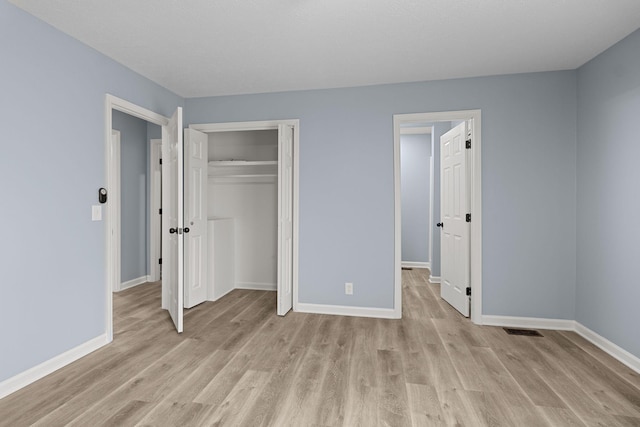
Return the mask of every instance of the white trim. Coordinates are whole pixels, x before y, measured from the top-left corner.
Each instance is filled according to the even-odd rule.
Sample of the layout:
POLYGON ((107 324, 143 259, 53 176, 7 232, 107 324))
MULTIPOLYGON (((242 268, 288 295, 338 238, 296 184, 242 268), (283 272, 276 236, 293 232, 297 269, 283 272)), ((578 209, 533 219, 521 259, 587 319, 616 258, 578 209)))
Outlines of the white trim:
POLYGON ((464 110, 458 111, 406 114, 394 114, 393 119, 394 141, 394 193, 395 237, 394 241, 395 255, 394 309, 400 318, 402 305, 401 262, 401 199, 400 176, 400 124, 463 120, 473 120, 472 130, 471 169, 471 186, 470 190, 471 208, 473 219, 471 223, 470 262, 470 285, 473 290, 473 297, 471 301, 471 322, 478 324, 482 324, 482 224, 481 141, 481 110, 464 110))
POLYGON ((299 173, 300 158, 299 156, 300 144, 300 119, 286 119, 284 120, 250 121, 246 122, 209 123, 201 124, 190 124, 188 128, 207 133, 237 131, 266 130, 271 130, 278 129, 279 125, 288 125, 293 126, 294 130, 293 153, 293 220, 293 255, 292 253, 293 270, 292 277, 293 281, 292 302, 292 309, 297 312, 298 298, 299 270, 299 173))
POLYGON ((431 265, 433 261, 433 242, 434 228, 433 224, 434 214, 434 195, 435 191, 434 182, 435 177, 434 174, 434 165, 435 167, 434 156, 435 150, 434 146, 433 135, 432 134, 431 143, 430 164, 429 201, 429 205, 428 232, 427 236, 428 242, 428 263, 431 265))
POLYGON ((592 343, 596 346, 628 367, 638 373, 640 373, 640 358, 630 353, 587 327, 576 321, 575 324, 575 331, 576 333, 592 343))
POLYGON ((293 299, 292 310, 296 311, 298 306, 298 301, 299 295, 298 291, 299 279, 299 176, 300 154, 299 156, 300 140, 300 132, 299 119, 294 126, 293 157, 293 249, 293 271, 292 275, 293 285, 292 297, 293 299))
POLYGON ((140 119, 162 126, 167 126, 169 119, 159 114, 145 108, 141 107, 123 99, 114 96, 110 94, 106 94, 106 99, 107 103, 112 109, 120 111, 140 119))
POLYGON ((287 119, 285 120, 251 121, 243 122, 210 123, 200 124, 193 124, 189 125, 189 128, 205 133, 224 132, 236 131, 259 130, 269 130, 278 129, 278 125, 290 125, 297 128, 299 125, 299 119, 287 119))
POLYGON ((235 284, 235 289, 253 290, 272 291, 277 291, 277 285, 274 283, 270 283, 248 282, 239 282, 235 284))
MULTIPOLYGON (((112 130, 112 116, 113 110, 117 110, 149 122, 159 125, 163 127, 163 136, 166 135, 166 129, 169 119, 159 114, 138 106, 128 101, 114 96, 110 94, 105 94, 105 127, 104 131, 105 151, 105 182, 109 183, 113 179, 112 175, 113 173, 109 159, 112 130)), ((105 319, 105 333, 107 342, 113 341, 113 294, 112 283, 119 283, 120 278, 114 273, 115 268, 114 263, 114 254, 116 243, 114 237, 110 231, 110 222, 120 217, 120 207, 117 213, 111 212, 107 205, 107 214, 105 230, 105 244, 106 248, 105 255, 106 272, 105 283, 105 298, 106 302, 105 319), (113 280, 117 277, 117 281, 113 280)))
POLYGON ((401 128, 400 130, 400 134, 403 135, 427 134, 432 134, 432 127, 428 126, 430 127, 409 127, 401 128))
POLYGON ((107 152, 107 172, 108 176, 107 185, 107 219, 106 224, 107 230, 113 230, 110 232, 112 252, 107 253, 112 263, 108 281, 108 285, 112 292, 120 291, 121 271, 121 217, 120 213, 121 205, 121 136, 120 131, 111 129, 111 138, 107 152))
POLYGON ((510 316, 488 315, 482 315, 482 325, 519 328, 556 330, 575 331, 575 321, 571 320, 561 319, 535 318, 527 317, 510 316))
POLYGON ((146 275, 124 282, 122 282, 119 287, 120 291, 134 287, 148 282, 152 282, 151 277, 150 275, 146 275))
POLYGON ((430 276, 428 280, 429 280, 429 283, 434 284, 440 284, 441 282, 441 277, 439 276, 430 276))
POLYGON ((344 306, 319 304, 301 303, 299 302, 295 311, 304 313, 337 315, 374 318, 395 319, 399 319, 395 309, 374 308, 351 306, 344 306))
POLYGON ((402 268, 408 268, 427 269, 431 269, 430 263, 428 262, 416 262, 402 261, 401 264, 402 268))
POLYGON ((46 361, 14 376, 0 383, 0 399, 42 378, 104 346, 109 343, 107 335, 103 334, 46 361))
POLYGON ((149 270, 150 281, 159 281, 161 277, 159 260, 161 256, 161 216, 159 212, 161 208, 161 199, 160 194, 161 188, 161 167, 160 163, 161 155, 161 139, 151 139, 149 147, 149 234, 149 258, 150 272, 149 270), (160 173, 160 181, 157 186, 154 181, 154 177, 156 173, 160 173))

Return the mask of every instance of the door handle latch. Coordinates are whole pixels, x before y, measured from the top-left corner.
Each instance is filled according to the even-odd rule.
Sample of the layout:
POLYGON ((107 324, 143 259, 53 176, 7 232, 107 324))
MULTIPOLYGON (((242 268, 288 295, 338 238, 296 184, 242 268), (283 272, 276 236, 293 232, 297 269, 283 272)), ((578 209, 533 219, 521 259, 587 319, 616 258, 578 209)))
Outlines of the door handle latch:
POLYGON ((436 226, 442 228, 444 227, 444 223, 440 222, 439 224, 438 222, 436 226))
POLYGON ((177 229, 175 228, 170 228, 169 231, 170 234, 173 234, 177 232, 177 229))

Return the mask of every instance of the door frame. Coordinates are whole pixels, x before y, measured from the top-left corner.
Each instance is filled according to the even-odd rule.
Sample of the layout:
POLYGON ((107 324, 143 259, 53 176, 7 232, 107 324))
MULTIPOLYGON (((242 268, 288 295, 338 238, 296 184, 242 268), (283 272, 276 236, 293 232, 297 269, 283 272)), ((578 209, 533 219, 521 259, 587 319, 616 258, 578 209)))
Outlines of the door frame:
MULTIPOLYGON (((402 310, 401 251, 401 198, 400 175, 400 128, 402 124, 464 120, 473 120, 472 133, 472 143, 470 167, 471 184, 470 189, 470 208, 472 215, 470 238, 470 285, 472 289, 471 308, 471 321, 476 324, 482 324, 482 196, 481 173, 481 110, 471 110, 448 111, 425 113, 399 114, 393 115, 394 149, 394 212, 395 220, 394 241, 395 249, 394 308, 394 313, 401 318, 402 310)), ((435 233, 431 233, 431 239, 435 238, 435 233)))
POLYGON ((160 163, 161 155, 161 139, 151 139, 149 147, 149 210, 149 263, 150 267, 149 276, 149 280, 153 282, 158 281, 161 279, 159 259, 161 259, 161 216, 160 212, 161 206, 161 177, 162 169, 160 163), (160 182, 158 185, 154 180, 155 171, 160 173, 160 182))
POLYGON ((252 121, 240 122, 209 123, 199 124, 190 124, 188 128, 207 133, 212 133, 242 131, 273 130, 278 130, 278 125, 290 125, 294 127, 293 156, 293 192, 292 196, 293 210, 293 242, 292 267, 293 271, 292 279, 293 283, 292 298, 292 307, 293 311, 298 311, 298 295, 299 259, 298 255, 299 245, 299 226, 299 151, 300 133, 299 129, 300 123, 300 119, 287 119, 283 120, 252 121))
MULTIPOLYGON (((121 196, 117 189, 107 187, 107 199, 105 229, 105 257, 106 271, 105 284, 106 316, 105 325, 107 342, 111 342, 113 338, 113 290, 119 286, 120 277, 117 276, 114 254, 117 247, 118 253, 121 243, 121 236, 110 233, 112 226, 120 230, 121 216, 120 204, 109 203, 109 198, 119 200, 121 196)), ((110 150, 112 135, 112 112, 116 110, 161 126, 165 129, 169 119, 159 114, 107 93, 105 99, 105 125, 104 136, 105 158, 105 181, 108 186, 119 173, 110 155, 110 150)))
POLYGON ((108 252, 109 259, 112 261, 112 274, 111 291, 114 292, 120 291, 122 283, 121 276, 121 218, 119 213, 121 212, 121 135, 120 131, 111 129, 111 134, 110 147, 107 152, 108 159, 112 171, 107 180, 107 204, 107 218, 109 218, 111 212, 118 212, 117 220, 108 223, 107 233, 113 228, 112 238, 113 236, 114 246, 112 252, 108 252), (109 192, 119 196, 110 199, 109 192))

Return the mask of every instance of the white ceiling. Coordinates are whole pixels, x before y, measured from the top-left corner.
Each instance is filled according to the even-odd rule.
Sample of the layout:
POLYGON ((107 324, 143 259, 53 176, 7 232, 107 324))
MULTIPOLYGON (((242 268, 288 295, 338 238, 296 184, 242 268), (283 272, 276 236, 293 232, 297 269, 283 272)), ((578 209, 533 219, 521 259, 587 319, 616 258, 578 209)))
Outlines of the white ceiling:
POLYGON ((14 4, 183 97, 190 97, 342 87, 576 68, 640 27, 640 0, 135 0, 9 0, 14 4))

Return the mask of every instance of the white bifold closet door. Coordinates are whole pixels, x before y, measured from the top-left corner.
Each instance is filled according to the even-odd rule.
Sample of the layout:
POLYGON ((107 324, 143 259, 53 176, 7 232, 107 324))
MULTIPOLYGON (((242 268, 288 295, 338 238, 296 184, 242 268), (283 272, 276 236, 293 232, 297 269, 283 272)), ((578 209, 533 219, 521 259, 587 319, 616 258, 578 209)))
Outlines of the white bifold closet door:
POLYGON ((206 134, 192 129, 184 129, 184 169, 185 173, 184 182, 184 215, 185 219, 184 240, 185 260, 184 308, 191 308, 207 300, 207 254, 208 250, 207 237, 207 224, 208 214, 207 210, 208 180, 208 138, 206 134))
POLYGON ((183 169, 182 108, 178 108, 163 131, 162 140, 162 208, 163 212, 162 237, 162 254, 163 266, 162 289, 162 307, 168 310, 178 333, 183 331, 183 254, 184 250, 183 231, 184 224, 183 211, 183 169))
POLYGON ((293 203, 292 199, 293 189, 293 148, 294 128, 290 125, 278 125, 278 250, 277 285, 278 296, 277 301, 277 314, 283 316, 292 309, 293 267, 293 203))

